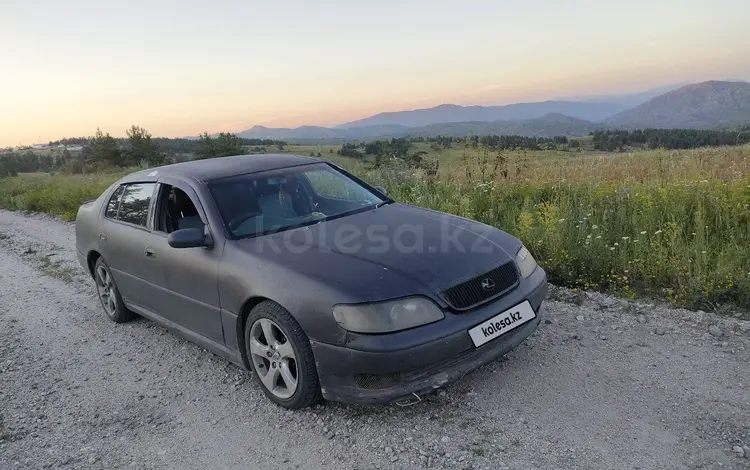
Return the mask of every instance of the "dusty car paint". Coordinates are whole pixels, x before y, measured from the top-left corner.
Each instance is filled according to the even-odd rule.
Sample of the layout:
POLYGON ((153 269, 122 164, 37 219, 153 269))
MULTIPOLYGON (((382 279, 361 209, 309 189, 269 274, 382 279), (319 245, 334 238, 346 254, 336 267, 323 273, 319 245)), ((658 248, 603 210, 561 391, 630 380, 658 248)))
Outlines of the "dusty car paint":
POLYGON ((133 173, 115 183, 96 200, 81 206, 76 223, 76 243, 81 264, 91 272, 92 262, 99 255, 107 261, 128 308, 166 326, 243 367, 249 367, 243 343, 243 319, 251 307, 264 298, 273 300, 291 313, 311 340, 324 398, 353 402, 389 402, 414 392, 421 393, 455 379, 514 347, 536 328, 541 318, 540 306, 546 295, 546 276, 541 267, 507 293, 463 312, 452 308, 440 293, 445 288, 511 261, 522 245, 519 240, 504 232, 470 220, 395 202, 334 220, 252 238, 232 239, 223 222, 208 186, 213 181, 243 173, 260 172, 299 165, 322 165, 318 159, 285 155, 253 155, 184 163, 133 173), (168 184, 182 189, 192 200, 212 242, 210 247, 179 249, 168 246, 166 234, 153 230, 155 196, 152 200, 147 228, 105 218, 104 209, 112 193, 122 184, 134 182, 168 184), (342 329, 332 317, 332 305, 365 303, 402 297, 419 294, 432 300, 445 312, 446 318, 432 324, 388 334, 355 334, 342 329), (466 330, 525 299, 530 299, 537 318, 506 336, 474 349, 466 330), (413 381, 387 390, 358 390, 352 381, 353 374, 413 374, 413 381), (368 227, 377 227, 381 237, 360 236, 355 250, 342 249, 333 237, 350 226, 367 233, 368 227), (403 227, 418 227, 421 249, 378 249, 383 239, 400 239, 406 247, 416 237, 403 227))

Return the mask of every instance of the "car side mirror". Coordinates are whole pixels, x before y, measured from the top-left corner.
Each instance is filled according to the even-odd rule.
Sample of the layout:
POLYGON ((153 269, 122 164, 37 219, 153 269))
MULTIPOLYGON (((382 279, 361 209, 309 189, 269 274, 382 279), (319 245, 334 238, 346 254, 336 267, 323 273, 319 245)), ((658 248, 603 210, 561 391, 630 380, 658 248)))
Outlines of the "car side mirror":
POLYGON ((381 193, 383 196, 387 195, 387 190, 382 186, 375 186, 374 189, 375 189, 381 193))
POLYGON ((186 228, 184 229, 176 230, 168 235, 168 244, 174 248, 184 248, 207 247, 212 245, 210 237, 207 237, 199 228, 186 228))

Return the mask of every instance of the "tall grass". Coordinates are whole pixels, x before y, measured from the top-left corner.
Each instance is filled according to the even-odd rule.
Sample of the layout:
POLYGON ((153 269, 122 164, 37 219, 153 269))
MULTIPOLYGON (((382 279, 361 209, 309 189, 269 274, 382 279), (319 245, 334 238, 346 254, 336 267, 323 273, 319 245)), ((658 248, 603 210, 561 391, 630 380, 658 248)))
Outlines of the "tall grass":
POLYGON ((25 174, 14 177, 6 178, 0 178, 0 208, 10 210, 48 213, 69 221, 74 220, 78 209, 82 202, 96 198, 113 182, 122 176, 123 172, 113 172, 100 174, 72 175, 25 174))
MULTIPOLYGON (((371 168, 358 161, 337 162, 369 182, 385 186, 396 200, 464 216, 501 228, 521 238, 548 272, 551 281, 560 285, 607 291, 630 297, 641 294, 657 296, 688 307, 714 309, 726 303, 750 308, 750 146, 686 151, 653 151, 630 154, 575 154, 571 156, 511 152, 500 155, 474 150, 461 152, 461 161, 443 165, 438 179, 401 167, 371 168)), ((72 176, 23 176, 0 179, 0 208, 44 212, 72 220, 81 201, 97 197, 120 173, 72 176)))
POLYGON ((391 186, 391 193, 398 200, 464 216, 498 227, 521 238, 547 271, 552 282, 562 285, 613 291, 629 297, 641 292, 664 297, 682 305, 711 309, 728 302, 750 306, 750 179, 735 183, 672 183, 661 185, 640 184, 623 187, 608 183, 602 184, 566 183, 552 186, 536 183, 523 183, 510 185, 425 183, 391 186))
POLYGON ((497 156, 483 151, 464 155, 462 168, 442 174, 440 180, 432 182, 418 171, 407 171, 402 168, 365 171, 363 175, 368 181, 386 186, 395 199, 416 205, 456 214, 498 227, 521 238, 548 272, 551 281, 560 285, 607 291, 630 297, 640 294, 662 297, 684 306, 713 309, 728 303, 750 308, 750 146, 669 152, 654 151, 631 154, 582 155, 564 158, 512 153, 497 156))

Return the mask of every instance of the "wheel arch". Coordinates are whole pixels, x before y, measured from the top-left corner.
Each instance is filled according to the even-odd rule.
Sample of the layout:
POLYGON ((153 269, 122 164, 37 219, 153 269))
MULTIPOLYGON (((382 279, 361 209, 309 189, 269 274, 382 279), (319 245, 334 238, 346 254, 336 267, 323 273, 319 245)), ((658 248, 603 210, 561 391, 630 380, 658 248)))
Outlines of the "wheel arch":
POLYGON ((252 370, 246 349, 244 332, 247 319, 251 310, 264 301, 268 301, 280 304, 274 300, 263 296, 252 296, 245 300, 245 301, 242 305, 236 324, 236 334, 240 356, 244 365, 250 370, 252 370))
POLYGON ((102 256, 99 252, 95 250, 90 250, 87 255, 87 264, 89 273, 93 279, 94 277, 94 268, 98 259, 102 257, 102 256))

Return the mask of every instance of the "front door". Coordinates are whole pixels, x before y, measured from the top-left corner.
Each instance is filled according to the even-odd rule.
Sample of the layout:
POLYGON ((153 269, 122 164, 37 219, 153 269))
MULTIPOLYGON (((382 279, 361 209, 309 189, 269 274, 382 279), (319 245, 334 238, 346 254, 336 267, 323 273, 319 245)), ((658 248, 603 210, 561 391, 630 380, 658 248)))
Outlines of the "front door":
POLYGON ((208 338, 220 344, 224 344, 217 278, 217 271, 224 245, 217 244, 212 247, 186 248, 173 248, 168 243, 168 233, 183 228, 194 228, 205 229, 207 219, 201 204, 192 188, 180 182, 160 179, 153 213, 152 224, 153 228, 149 234, 148 242, 143 248, 148 254, 148 261, 152 275, 150 280, 161 291, 161 295, 155 296, 154 312, 176 324, 208 338))

